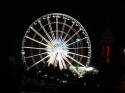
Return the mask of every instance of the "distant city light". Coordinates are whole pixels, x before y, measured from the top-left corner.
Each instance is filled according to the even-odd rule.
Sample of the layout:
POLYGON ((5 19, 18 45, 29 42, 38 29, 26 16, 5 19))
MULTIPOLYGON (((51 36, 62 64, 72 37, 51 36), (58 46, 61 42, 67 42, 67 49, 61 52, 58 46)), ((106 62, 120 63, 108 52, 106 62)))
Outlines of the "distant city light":
POLYGON ((125 49, 124 47, 123 53, 125 54, 125 49))

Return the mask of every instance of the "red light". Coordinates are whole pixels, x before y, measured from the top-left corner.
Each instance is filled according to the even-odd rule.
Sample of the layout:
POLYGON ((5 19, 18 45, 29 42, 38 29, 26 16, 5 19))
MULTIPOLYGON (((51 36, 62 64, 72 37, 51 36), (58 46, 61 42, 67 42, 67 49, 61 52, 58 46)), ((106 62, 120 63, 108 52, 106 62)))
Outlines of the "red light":
POLYGON ((106 54, 107 52, 106 59, 107 64, 109 64, 110 51, 110 47, 108 45, 106 48, 106 54))

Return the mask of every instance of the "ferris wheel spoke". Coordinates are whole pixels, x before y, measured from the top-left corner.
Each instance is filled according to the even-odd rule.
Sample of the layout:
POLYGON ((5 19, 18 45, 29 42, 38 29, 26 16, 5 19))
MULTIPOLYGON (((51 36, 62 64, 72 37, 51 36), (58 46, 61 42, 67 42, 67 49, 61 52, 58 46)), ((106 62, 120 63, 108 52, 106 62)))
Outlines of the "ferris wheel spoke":
POLYGON ((63 65, 60 59, 59 62, 59 67, 62 71, 63 68, 63 65))
POLYGON ((79 72, 74 68, 76 66, 73 66, 71 62, 64 56, 63 57, 69 65, 73 67, 74 71, 76 71, 76 72, 79 76, 79 72))
POLYGON ((73 27, 73 25, 76 23, 74 22, 70 27, 67 33, 63 39, 65 40, 68 35, 70 31, 73 27))
POLYGON ((69 49, 81 49, 84 48, 82 49, 87 48, 91 48, 89 47, 78 47, 76 48, 66 48, 69 49))
POLYGON ((56 39, 55 38, 52 28, 49 18, 47 18, 47 19, 49 26, 51 32, 52 38, 52 39, 56 39))
POLYGON ((62 38, 63 37, 63 33, 65 26, 66 22, 66 18, 65 17, 64 22, 62 28, 61 34, 60 37, 62 38))
POLYGON ((62 57, 62 54, 60 54, 59 67, 62 71, 63 67, 65 70, 67 68, 65 63, 62 57))
POLYGON ((80 39, 67 45, 68 46, 69 46, 78 42, 80 42, 85 39, 88 37, 86 37, 81 39, 80 39))
POLYGON ((84 65, 72 57, 68 55, 66 56, 71 59, 78 64, 84 67, 84 65))
POLYGON ((43 53, 34 55, 25 57, 26 58, 30 58, 43 55, 43 54, 47 54, 49 52, 45 52, 43 53))
POLYGON ((51 56, 48 60, 48 65, 49 67, 51 63, 53 65, 56 59, 57 54, 54 54, 52 55, 51 56))
POLYGON ((45 57, 40 60, 29 67, 26 69, 28 70, 37 65, 44 60, 50 56, 47 56, 45 57))
POLYGON ((32 47, 23 47, 21 48, 31 49, 42 50, 48 50, 46 48, 42 48, 32 47))
POLYGON ((58 31, 58 16, 56 16, 56 38, 59 38, 58 31))
POLYGON ((46 39, 38 32, 32 27, 30 27, 32 30, 33 31, 43 39, 49 44, 51 43, 46 39))
POLYGON ((75 55, 86 58, 91 58, 89 57, 84 55, 76 54, 78 53, 69 52, 67 53, 75 55))
POLYGON ((40 20, 38 20, 38 22, 40 25, 44 32, 47 36, 50 41, 52 41, 52 39, 42 24, 40 20))
POLYGON ((71 37, 66 41, 65 40, 66 43, 70 41, 74 36, 78 34, 81 30, 78 31, 71 37))
MULTIPOLYGON (((64 59, 61 57, 61 62, 62 62, 64 69, 66 69, 68 67, 66 66, 64 59)), ((62 56, 62 55, 61 55, 62 56)))
POLYGON ((47 45, 43 43, 32 38, 27 36, 24 36, 27 38, 33 41, 42 45, 47 46, 47 45))

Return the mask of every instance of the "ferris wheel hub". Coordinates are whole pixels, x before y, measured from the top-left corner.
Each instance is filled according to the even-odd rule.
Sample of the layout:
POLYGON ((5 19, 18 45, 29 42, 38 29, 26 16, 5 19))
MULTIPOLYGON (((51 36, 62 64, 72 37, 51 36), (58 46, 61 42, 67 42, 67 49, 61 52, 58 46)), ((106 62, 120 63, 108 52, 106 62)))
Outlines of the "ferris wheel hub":
POLYGON ((56 61, 57 62, 58 62, 63 59, 63 55, 64 56, 66 57, 68 53, 67 44, 63 41, 64 40, 59 38, 57 39, 56 39, 52 41, 51 42, 51 46, 50 43, 47 47, 47 51, 50 58, 51 59, 56 61), (54 58, 53 55, 56 55, 54 58))

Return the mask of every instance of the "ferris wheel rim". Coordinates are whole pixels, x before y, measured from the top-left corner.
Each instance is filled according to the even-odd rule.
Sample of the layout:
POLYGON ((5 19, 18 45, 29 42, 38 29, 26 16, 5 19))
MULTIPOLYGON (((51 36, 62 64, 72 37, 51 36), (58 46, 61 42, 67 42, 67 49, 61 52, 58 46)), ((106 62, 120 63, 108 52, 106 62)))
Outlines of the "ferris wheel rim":
MULTIPOLYGON (((46 15, 44 15, 38 18, 38 19, 32 22, 32 24, 29 26, 29 28, 27 29, 25 34, 23 38, 22 46, 26 46, 24 44, 25 43, 25 37, 27 37, 26 35, 27 35, 28 32, 31 32, 29 31, 31 27, 32 27, 35 22, 38 22, 38 20, 40 20, 41 18, 48 17, 48 16, 52 16, 52 15, 61 15, 61 16, 64 16, 67 17, 75 21, 76 22, 78 23, 78 25, 82 28, 89 41, 88 42, 89 42, 89 48, 90 48, 90 52, 91 52, 91 43, 90 43, 90 40, 87 32, 86 32, 85 28, 81 25, 81 23, 78 21, 77 20, 70 16, 65 14, 62 14, 62 13, 50 13, 50 14, 46 14, 46 15)), ((27 63, 25 62, 25 54, 24 55, 22 51, 24 51, 24 47, 22 47, 22 50, 21 53, 22 53, 22 58, 23 58, 24 63, 27 63)), ((91 58, 91 53, 90 53, 90 55, 89 55, 89 62, 90 62, 90 58, 91 58)), ((29 37, 28 38, 36 42, 35 40, 29 37)), ((86 64, 87 67, 89 65, 89 63, 86 64)), ((65 58, 65 57, 64 58, 65 58, 65 60, 67 60, 69 62, 68 59, 65 58)), ((46 56, 45 58, 49 57, 49 56, 46 56)), ((73 60, 77 62, 77 61, 71 58, 73 60)), ((34 64, 37 64, 37 63, 34 63, 34 64)), ((67 43, 67 42, 64 42, 67 43)), ((49 25, 49 24, 48 24, 49 25)), ((39 42, 40 43, 40 42, 39 42)), ((27 47, 28 48, 28 47, 27 47)), ((30 47, 29 47, 30 48, 30 47)), ((42 48, 41 48, 42 49, 42 48)), ((66 48, 67 49, 67 48, 66 48)), ((39 62, 38 62, 39 63, 39 62)), ((80 64, 80 63, 79 63, 80 64)), ((83 65, 82 66, 83 66, 83 65)))

